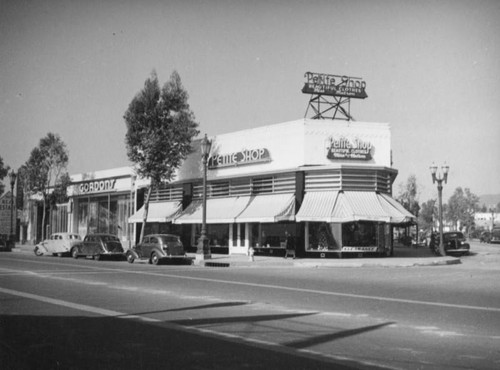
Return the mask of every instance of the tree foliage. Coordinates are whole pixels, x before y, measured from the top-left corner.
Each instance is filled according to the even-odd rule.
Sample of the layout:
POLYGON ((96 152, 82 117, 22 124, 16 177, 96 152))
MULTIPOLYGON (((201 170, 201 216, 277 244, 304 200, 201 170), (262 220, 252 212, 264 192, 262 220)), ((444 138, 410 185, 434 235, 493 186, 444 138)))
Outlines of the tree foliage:
POLYGON ((461 187, 457 187, 453 195, 449 198, 446 210, 446 219, 453 224, 454 229, 464 229, 468 232, 474 224, 474 216, 476 211, 479 210, 479 197, 471 192, 469 188, 462 189, 461 187))
POLYGON ((54 190, 59 183, 61 175, 67 166, 69 158, 68 151, 65 144, 58 134, 49 133, 39 141, 39 145, 32 150, 29 158, 25 164, 23 178, 27 192, 32 193, 38 193, 42 195, 43 203, 42 230, 42 239, 45 239, 45 218, 47 205, 48 203, 50 190, 54 190))
POLYGON ((4 165, 3 159, 0 155, 0 195, 2 195, 4 191, 5 187, 3 180, 7 175, 10 168, 9 167, 4 165))
POLYGON ((425 230, 431 231, 433 227, 434 221, 438 216, 438 211, 436 206, 437 200, 431 199, 423 203, 422 203, 418 218, 420 227, 425 230))
POLYGON ((156 73, 153 71, 150 76, 145 82, 143 88, 133 99, 124 115, 124 119, 127 126, 126 141, 128 159, 135 164, 136 173, 143 178, 149 178, 151 182, 146 195, 141 236, 142 240, 146 222, 150 195, 153 188, 157 187, 163 182, 171 181, 176 170, 191 151, 191 140, 199 133, 197 129, 198 125, 188 103, 188 95, 181 82, 179 74, 175 70, 170 77, 161 90, 156 73))
POLYGON ((406 184, 400 184, 398 199, 401 204, 411 213, 417 217, 419 213, 420 207, 418 200, 418 189, 416 177, 413 173, 408 178, 406 184))

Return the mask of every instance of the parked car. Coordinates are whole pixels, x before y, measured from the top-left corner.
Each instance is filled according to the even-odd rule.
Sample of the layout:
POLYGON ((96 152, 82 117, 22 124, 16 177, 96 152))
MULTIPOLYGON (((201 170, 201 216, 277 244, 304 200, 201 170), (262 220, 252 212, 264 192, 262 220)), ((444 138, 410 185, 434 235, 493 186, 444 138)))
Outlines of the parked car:
POLYGON ((179 237, 180 236, 169 234, 153 234, 145 236, 141 242, 131 249, 127 251, 126 256, 128 262, 132 263, 137 259, 148 260, 148 262, 156 265, 163 261, 167 260, 190 264, 192 263, 192 259, 187 256, 182 242, 179 237))
POLYGON ((479 238, 481 243, 490 243, 491 237, 491 235, 489 231, 483 231, 480 235, 480 237, 479 238))
POLYGON ((75 245, 82 242, 80 235, 72 233, 54 233, 47 239, 40 243, 35 246, 34 251, 35 255, 40 256, 47 254, 57 255, 57 256, 61 257, 65 255, 70 255, 71 248, 75 245))
POLYGON ((493 230, 491 232, 490 239, 490 243, 500 243, 500 228, 493 228, 493 230))
POLYGON ((8 239, 6 235, 0 235, 0 251, 2 251, 11 252, 13 247, 15 246, 15 242, 9 239, 8 239))
POLYGON ((443 242, 446 255, 447 254, 456 254, 465 255, 469 254, 470 250, 470 245, 466 242, 466 238, 462 232, 444 232, 443 235, 443 242))
POLYGON ((82 242, 72 247, 71 254, 74 259, 83 256, 90 256, 99 261, 103 257, 116 257, 120 258, 124 257, 124 250, 118 237, 111 234, 104 234, 101 233, 97 234, 87 234, 82 242))

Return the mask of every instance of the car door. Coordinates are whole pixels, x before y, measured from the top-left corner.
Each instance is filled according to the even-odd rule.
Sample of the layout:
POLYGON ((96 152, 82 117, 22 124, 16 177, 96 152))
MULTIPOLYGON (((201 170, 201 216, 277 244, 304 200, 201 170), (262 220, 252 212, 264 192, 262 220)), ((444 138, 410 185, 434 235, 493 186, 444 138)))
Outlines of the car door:
POLYGON ((43 244, 48 253, 54 253, 54 245, 55 239, 54 241, 55 235, 56 234, 52 234, 48 239, 43 242, 43 244))
POLYGON ((92 255, 92 245, 94 242, 94 236, 88 236, 85 240, 83 244, 82 253, 85 255, 92 255))
POLYGON ((149 240, 149 237, 144 237, 142 241, 138 244, 136 246, 136 251, 139 256, 139 258, 145 258, 147 257, 144 251, 145 246, 144 248, 145 243, 149 240))
POLYGON ((151 249, 153 237, 146 237, 145 239, 144 237, 144 242, 142 247, 143 249, 143 258, 149 258, 151 254, 151 249))

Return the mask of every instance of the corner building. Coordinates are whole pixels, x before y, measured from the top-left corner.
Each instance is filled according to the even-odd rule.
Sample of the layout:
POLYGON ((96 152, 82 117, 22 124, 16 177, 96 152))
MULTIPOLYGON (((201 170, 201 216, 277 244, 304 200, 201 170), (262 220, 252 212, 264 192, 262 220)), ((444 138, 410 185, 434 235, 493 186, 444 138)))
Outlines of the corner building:
MULTIPOLYGON (((251 246, 257 254, 284 256, 287 243, 294 246, 297 256, 317 258, 338 257, 348 254, 392 254, 393 243, 392 226, 411 224, 416 219, 391 197, 393 184, 398 172, 391 167, 391 136, 389 124, 345 121, 301 119, 294 121, 214 136, 208 161, 207 182, 207 234, 212 253, 246 254, 251 246)), ((192 144, 194 151, 177 171, 174 181, 154 191, 151 198, 146 232, 174 232, 180 234, 185 244, 193 250, 200 235, 202 219, 203 168, 198 140, 192 144)), ((129 223, 138 225, 134 229, 135 239, 138 234, 143 212, 140 202, 136 203, 136 211, 129 219, 129 223)), ((144 180, 136 182, 137 200, 142 199, 144 180)))

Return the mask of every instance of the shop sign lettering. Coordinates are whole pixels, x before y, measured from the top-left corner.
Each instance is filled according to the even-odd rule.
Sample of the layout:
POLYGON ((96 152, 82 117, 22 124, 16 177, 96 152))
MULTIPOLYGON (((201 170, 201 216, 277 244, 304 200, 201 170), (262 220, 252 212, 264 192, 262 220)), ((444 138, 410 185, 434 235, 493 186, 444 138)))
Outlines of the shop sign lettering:
POLYGON ((372 159, 372 151, 373 147, 371 143, 357 138, 354 138, 353 140, 343 137, 338 138, 330 138, 327 147, 327 158, 333 160, 361 160, 366 161, 372 159))
POLYGON ((213 169, 225 167, 229 167, 243 165, 253 164, 271 161, 270 155, 268 149, 261 148, 259 149, 244 150, 227 154, 216 154, 210 157, 208 161, 208 168, 213 169))
POLYGON ((342 247, 342 251, 351 252, 375 252, 377 251, 377 247, 376 246, 370 247, 360 247, 362 246, 356 247, 353 246, 349 247, 342 247))
POLYGON ((110 191, 114 190, 115 182, 116 184, 116 179, 109 179, 107 180, 103 180, 91 181, 79 184, 78 187, 79 193, 82 194, 94 193, 101 192, 110 191))
POLYGON ((336 96, 354 98, 359 98, 363 99, 367 97, 365 90, 367 83, 360 78, 319 73, 306 72, 304 76, 306 79, 302 92, 306 94, 312 94, 336 96))

